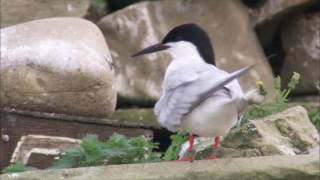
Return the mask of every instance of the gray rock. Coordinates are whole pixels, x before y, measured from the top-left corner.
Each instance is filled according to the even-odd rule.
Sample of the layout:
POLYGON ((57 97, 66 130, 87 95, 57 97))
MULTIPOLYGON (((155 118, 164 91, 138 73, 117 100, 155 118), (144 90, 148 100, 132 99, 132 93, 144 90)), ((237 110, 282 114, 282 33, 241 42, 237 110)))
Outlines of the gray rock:
POLYGON ((185 143, 181 145, 181 149, 179 153, 179 160, 183 157, 188 155, 188 156, 192 155, 197 160, 201 160, 209 158, 212 154, 216 155, 217 158, 230 158, 247 157, 251 157, 262 156, 262 153, 256 148, 244 149, 230 148, 221 146, 217 149, 214 149, 213 146, 214 142, 214 138, 203 137, 199 137, 195 138, 193 150, 192 154, 186 151, 189 146, 189 142, 185 142, 185 143))
POLYGON ((109 53, 108 47, 101 32, 95 25, 88 21, 75 18, 53 18, 51 19, 38 20, 1 29, 1 68, 0 66, 1 80, 0 92, 1 100, 1 106, 21 109, 48 112, 62 113, 74 115, 105 117, 113 113, 116 102, 116 93, 114 81, 114 72, 112 64, 112 59, 109 53))
MULTIPOLYGON (((222 146, 224 146, 214 151, 219 158, 239 157, 265 156, 267 155, 293 155, 314 153, 315 149, 319 148, 319 135, 316 129, 310 121, 306 110, 300 106, 295 106, 284 111, 264 118, 253 120, 241 126, 231 130, 229 134, 223 139, 222 146)), ((213 138, 197 138, 194 148, 196 159, 202 159, 211 155, 213 143, 214 142, 213 138)), ((181 148, 180 157, 182 157, 186 154, 186 150, 188 146, 188 143, 184 143, 181 148)))
POLYGON ((320 93, 316 95, 309 95, 297 96, 291 97, 290 101, 292 102, 307 103, 313 103, 319 107, 320 107, 320 93))
POLYGON ((307 8, 313 5, 318 1, 316 0, 267 0, 263 5, 256 9, 251 10, 250 13, 252 19, 252 23, 256 25, 259 24, 267 23, 269 21, 280 20, 289 16, 298 11, 302 11, 307 8))
POLYGON ((319 135, 316 129, 311 122, 308 117, 307 111, 302 106, 296 106, 279 113, 260 119, 252 120, 247 124, 235 129, 224 139, 223 143, 224 147, 240 149, 246 149, 255 148, 259 150, 262 155, 273 155, 277 154, 286 155, 295 155, 305 153, 314 148, 319 146, 319 135))
POLYGON ((113 180, 167 180, 192 180, 196 179, 207 180, 217 179, 222 180, 231 180, 235 179, 248 180, 300 180, 304 179, 313 180, 317 180, 320 178, 319 161, 319 155, 300 155, 298 156, 271 156, 251 158, 220 159, 213 161, 196 161, 192 163, 188 162, 170 162, 154 163, 140 164, 118 165, 101 166, 97 167, 90 167, 69 169, 55 170, 32 171, 21 173, 16 173, 0 175, 1 180, 21 180, 25 179, 42 180, 44 176, 46 180, 54 180, 58 179, 67 180, 100 180, 104 179, 113 180))
POLYGON ((48 0, 5 0, 1 2, 1 28, 8 26, 39 19, 53 17, 69 16, 72 17, 83 17, 86 13, 88 9, 90 4, 90 0, 48 0))
POLYGON ((320 65, 320 12, 316 13, 298 16, 294 18, 287 21, 282 27, 282 38, 284 50, 286 51, 286 55, 283 67, 281 72, 281 76, 284 84, 287 84, 290 80, 293 70, 301 74, 301 81, 293 93, 301 93, 308 94, 312 93, 316 94, 320 92, 316 87, 316 82, 320 83, 320 69, 319 71, 320 65))
MULTIPOLYGON (((300 13, 313 6, 320 6, 320 1, 316 0, 266 0, 265 3, 256 8, 249 9, 249 12, 252 26, 255 26, 256 31, 258 35, 261 45, 266 48, 271 48, 275 46, 273 41, 277 40, 278 34, 282 24, 285 20, 289 19, 293 16, 300 13)), ((281 50, 280 50, 274 53, 280 57, 281 57, 281 50)), ((281 59, 277 59, 279 62, 281 59)))
POLYGON ((116 79, 118 91, 121 96, 129 98, 145 98, 154 99, 159 98, 161 91, 161 82, 166 68, 170 60, 169 56, 163 53, 158 53, 134 59, 129 58, 132 54, 141 49, 160 41, 168 31, 177 25, 190 22, 197 23, 207 31, 213 42, 215 49, 217 66, 230 72, 231 71, 258 62, 264 62, 252 71, 240 79, 241 83, 245 90, 255 87, 255 80, 260 79, 264 82, 271 98, 273 92, 272 73, 261 48, 258 43, 254 32, 250 25, 247 10, 239 1, 213 1, 209 0, 197 1, 186 1, 176 0, 174 1, 166 1, 144 2, 138 3, 116 12, 103 18, 98 25, 102 30, 110 46, 111 54, 115 61, 116 71, 116 79))
POLYGON ((81 140, 72 138, 55 136, 37 135, 27 135, 21 137, 11 157, 10 163, 14 163, 21 162, 24 164, 29 164, 27 163, 31 161, 32 154, 40 154, 46 156, 57 156, 62 152, 68 149, 80 146, 81 140))

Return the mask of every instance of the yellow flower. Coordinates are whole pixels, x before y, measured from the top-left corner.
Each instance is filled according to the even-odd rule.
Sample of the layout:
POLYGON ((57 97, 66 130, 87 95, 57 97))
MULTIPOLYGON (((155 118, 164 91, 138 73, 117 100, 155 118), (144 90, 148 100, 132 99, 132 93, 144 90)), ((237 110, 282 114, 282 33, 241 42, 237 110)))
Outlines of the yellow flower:
POLYGON ((295 72, 293 72, 293 74, 292 78, 297 81, 299 81, 301 75, 299 73, 295 72))
POLYGON ((264 83, 260 80, 257 80, 256 83, 257 89, 259 90, 259 94, 263 96, 266 96, 267 92, 264 87, 264 83))
POLYGON ((257 87, 263 86, 264 84, 261 80, 257 80, 256 83, 257 87))

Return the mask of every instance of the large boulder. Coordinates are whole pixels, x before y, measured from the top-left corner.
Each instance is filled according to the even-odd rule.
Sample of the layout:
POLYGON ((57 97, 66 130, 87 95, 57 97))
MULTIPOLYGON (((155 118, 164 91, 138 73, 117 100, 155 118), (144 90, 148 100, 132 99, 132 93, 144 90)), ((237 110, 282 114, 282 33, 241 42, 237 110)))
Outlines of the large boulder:
POLYGON ((95 25, 88 21, 76 18, 54 18, 50 19, 38 20, 1 29, 1 68, 0 66, 1 80, 0 92, 1 100, 1 107, 6 107, 47 112, 63 113, 74 115, 105 117, 113 113, 116 102, 116 93, 114 81, 114 69, 108 47, 101 32, 95 25))
POLYGON ((287 21, 282 27, 282 38, 284 50, 286 51, 286 55, 283 67, 281 72, 281 76, 283 79, 284 84, 287 84, 290 80, 293 70, 301 74, 301 80, 294 92, 297 93, 309 94, 312 93, 316 94, 318 91, 316 87, 316 82, 320 83, 320 69, 319 71, 320 65, 320 12, 316 12, 318 13, 307 14, 295 17, 287 21))
POLYGON ((281 46, 280 31, 281 26, 284 21, 291 18, 296 15, 309 9, 320 5, 320 1, 316 0, 253 0, 255 1, 249 0, 248 3, 257 2, 249 10, 250 17, 252 25, 255 26, 256 31, 260 42, 266 51, 268 56, 270 56, 270 61, 274 70, 278 75, 279 71, 279 67, 282 65, 284 53, 281 46))
POLYGON ((268 0, 263 2, 263 4, 256 8, 252 8, 254 9, 250 11, 250 14, 252 19, 252 23, 256 25, 259 24, 263 24, 272 21, 276 20, 277 21, 281 20, 297 12, 300 12, 309 7, 316 4, 318 0, 268 0))
POLYGON ((149 98, 154 99, 159 98, 161 91, 161 83, 166 67, 170 61, 170 57, 163 53, 157 53, 135 59, 129 58, 132 54, 141 49, 160 41, 170 29, 181 24, 191 22, 198 24, 206 30, 212 40, 215 50, 217 66, 230 72, 230 71, 259 62, 264 62, 239 80, 246 91, 247 90, 255 87, 255 82, 258 78, 263 81, 271 97, 273 93, 272 82, 272 73, 261 48, 258 43, 254 32, 250 25, 247 10, 239 1, 213 1, 209 0, 197 1, 188 1, 176 0, 174 1, 166 1, 144 2, 138 3, 116 12, 103 18, 98 24, 102 30, 110 46, 112 56, 115 61, 115 65, 117 70, 116 75, 117 88, 120 96, 130 98, 149 98))
POLYGON ((54 17, 68 16, 75 17, 82 17, 86 14, 90 4, 90 0, 32 0, 5 0, 1 2, 1 27, 4 27, 17 24, 28 21, 45 18, 54 17))
MULTIPOLYGON (((319 149, 319 135, 316 129, 311 122, 308 117, 307 111, 302 106, 295 106, 284 111, 264 118, 253 120, 234 129, 223 139, 222 147, 216 150, 217 157, 249 157, 256 156, 279 155, 290 155, 307 154, 312 153, 315 149, 319 149)), ((197 160, 205 158, 211 154, 214 140, 211 138, 197 138, 194 148, 197 160)), ((180 157, 184 156, 187 152, 188 143, 187 142, 181 147, 180 157)))

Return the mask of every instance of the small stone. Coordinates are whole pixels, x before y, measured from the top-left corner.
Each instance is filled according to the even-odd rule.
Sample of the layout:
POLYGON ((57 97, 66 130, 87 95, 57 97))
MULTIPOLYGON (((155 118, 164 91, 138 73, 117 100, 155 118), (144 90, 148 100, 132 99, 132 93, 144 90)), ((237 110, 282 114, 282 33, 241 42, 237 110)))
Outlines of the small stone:
POLYGON ((9 135, 5 134, 1 135, 1 137, 2 141, 6 143, 9 142, 10 139, 9 135))

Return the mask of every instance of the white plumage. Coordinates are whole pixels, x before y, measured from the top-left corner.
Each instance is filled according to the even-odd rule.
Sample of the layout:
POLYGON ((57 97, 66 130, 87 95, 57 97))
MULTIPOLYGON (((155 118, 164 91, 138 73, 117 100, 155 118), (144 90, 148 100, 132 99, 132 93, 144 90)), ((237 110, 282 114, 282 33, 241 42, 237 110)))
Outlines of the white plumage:
MULTIPOLYGON (((148 47, 134 54, 132 57, 134 57, 159 51, 167 51, 172 57, 172 61, 166 71, 165 77, 162 84, 163 92, 161 97, 155 106, 155 113, 160 124, 171 131, 176 131, 182 129, 189 131, 189 145, 188 152, 192 152, 194 140, 194 134, 206 137, 215 137, 214 149, 220 147, 220 137, 226 134, 237 121, 247 105, 249 101, 258 101, 256 90, 250 91, 245 96, 236 78, 240 76, 255 66, 253 65, 241 69, 232 73, 228 73, 215 67, 215 59, 213 49, 210 38, 206 32, 196 24, 189 23, 177 26, 170 31, 168 33, 160 43, 148 47)), ((187 156, 180 159, 184 161, 192 161, 195 157, 187 156)), ((217 159, 214 153, 208 158, 211 159, 217 159)))
POLYGON ((182 41, 168 44, 171 47, 167 50, 172 57, 172 61, 167 69, 162 86, 163 90, 163 94, 155 106, 155 112, 159 121, 163 126, 172 131, 176 131, 182 129, 186 129, 189 133, 207 137, 220 136, 226 134, 229 130, 237 121, 239 116, 245 108, 246 104, 246 100, 242 90, 237 80, 229 81, 241 75, 250 68, 245 68, 230 74, 212 65, 205 63, 201 58, 194 45, 188 42, 182 41))

